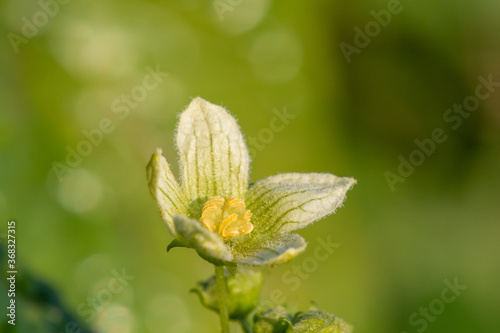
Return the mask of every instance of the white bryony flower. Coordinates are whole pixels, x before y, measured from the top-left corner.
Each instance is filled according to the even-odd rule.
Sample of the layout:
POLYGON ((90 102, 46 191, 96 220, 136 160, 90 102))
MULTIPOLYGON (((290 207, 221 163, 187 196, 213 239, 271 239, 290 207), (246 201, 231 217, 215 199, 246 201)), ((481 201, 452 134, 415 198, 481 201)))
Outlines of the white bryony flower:
POLYGON ((272 176, 248 186, 250 157, 244 138, 236 121, 224 108, 210 103, 198 97, 194 99, 181 114, 177 130, 177 147, 180 157, 181 185, 177 182, 159 148, 153 155, 147 167, 147 176, 150 190, 171 235, 175 237, 169 248, 180 246, 194 248, 202 258, 217 265, 233 266, 237 264, 261 266, 270 266, 287 262, 305 250, 307 243, 300 235, 291 233, 333 213, 343 203, 346 193, 355 183, 355 179, 339 177, 331 174, 311 173, 307 174, 291 173, 272 176))

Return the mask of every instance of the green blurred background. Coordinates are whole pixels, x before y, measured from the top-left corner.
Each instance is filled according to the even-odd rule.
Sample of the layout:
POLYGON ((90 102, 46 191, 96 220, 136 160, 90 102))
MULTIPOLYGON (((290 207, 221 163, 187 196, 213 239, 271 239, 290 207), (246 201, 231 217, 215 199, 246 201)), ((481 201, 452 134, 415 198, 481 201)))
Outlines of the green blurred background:
MULTIPOLYGON (((165 253, 171 239, 148 192, 144 167, 157 146, 162 148, 175 173, 179 172, 173 138, 178 114, 196 95, 226 107, 236 116, 247 139, 260 137, 275 115, 274 110, 285 110, 296 117, 280 132, 276 132, 253 156, 251 181, 284 172, 329 172, 359 180, 338 213, 300 232, 309 242, 308 250, 291 263, 266 271, 262 299, 269 299, 274 288, 283 291, 283 298, 292 310, 307 309, 311 301, 355 325, 355 332, 416 332, 424 326, 409 323, 411 315, 441 296, 447 279, 469 287, 425 328, 425 332, 497 332, 499 327, 500 237, 499 173, 500 161, 500 91, 495 91, 456 130, 442 119, 446 110, 475 92, 479 75, 500 82, 500 2, 494 0, 464 1, 400 1, 402 10, 347 62, 339 45, 343 42, 354 45, 355 29, 375 20, 369 12, 387 9, 388 1, 275 1, 268 0, 72 1, 46 8, 55 15, 39 14, 43 7, 38 1, 0 1, 1 67, 0 96, 0 205, 3 254, 8 219, 17 221, 18 301, 17 332, 63 332, 69 321, 97 332, 218 332, 218 316, 202 308, 196 296, 187 292, 196 282, 212 275, 212 266, 184 248, 165 253), (390 189, 384 173, 398 173, 399 155, 407 158, 417 147, 413 141, 428 139, 435 128, 442 128, 448 137, 410 176, 390 189), (67 147, 74 148, 107 117, 114 126, 79 164, 59 179, 53 169, 54 162, 65 163, 67 147), (150 67, 169 75, 123 118, 112 110, 112 102, 141 84, 150 67), (314 255, 320 237, 329 237, 341 246, 294 289, 282 277, 314 255), (86 300, 106 289, 114 270, 136 277, 91 314, 86 300), (24 18, 40 23, 35 36, 22 40, 24 18)), ((6 304, 6 283, 2 278, 0 299, 6 304)), ((2 331, 11 329, 2 321, 2 331)))

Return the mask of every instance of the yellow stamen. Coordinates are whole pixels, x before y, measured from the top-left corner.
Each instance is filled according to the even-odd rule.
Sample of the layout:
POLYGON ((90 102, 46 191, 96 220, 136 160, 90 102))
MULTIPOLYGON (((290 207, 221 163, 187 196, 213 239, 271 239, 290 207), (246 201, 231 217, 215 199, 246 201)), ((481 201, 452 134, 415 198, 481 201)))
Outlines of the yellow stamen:
POLYGON ((241 235, 248 234, 253 230, 253 226, 250 221, 252 214, 249 210, 245 210, 245 204, 242 199, 231 197, 225 199, 221 197, 215 197, 208 200, 205 204, 202 210, 202 215, 200 220, 205 227, 209 230, 218 233, 225 240, 241 235))

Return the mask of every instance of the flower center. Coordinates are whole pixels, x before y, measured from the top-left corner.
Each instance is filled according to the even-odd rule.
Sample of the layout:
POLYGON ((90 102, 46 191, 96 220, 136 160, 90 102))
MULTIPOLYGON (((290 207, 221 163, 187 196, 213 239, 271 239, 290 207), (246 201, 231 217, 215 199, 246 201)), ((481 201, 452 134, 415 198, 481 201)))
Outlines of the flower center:
POLYGON ((202 210, 202 214, 200 220, 205 227, 212 232, 216 232, 223 237, 224 240, 249 233, 253 230, 253 226, 250 220, 252 214, 250 210, 245 210, 245 204, 242 199, 231 197, 225 199, 221 197, 213 197, 206 202, 202 210))

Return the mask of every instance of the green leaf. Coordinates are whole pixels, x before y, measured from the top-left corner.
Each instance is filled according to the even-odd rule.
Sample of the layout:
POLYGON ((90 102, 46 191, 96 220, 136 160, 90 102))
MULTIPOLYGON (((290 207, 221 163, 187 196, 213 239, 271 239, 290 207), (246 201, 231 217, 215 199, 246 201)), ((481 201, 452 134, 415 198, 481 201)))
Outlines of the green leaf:
POLYGON ((207 199, 217 196, 226 197, 231 196, 242 198, 248 186, 249 163, 250 159, 244 139, 236 120, 222 107, 210 103, 198 97, 193 100, 181 115, 177 131, 177 146, 180 156, 182 187, 190 203, 201 198, 207 199))
POLYGON ((261 234, 271 234, 289 232, 302 228, 322 218, 335 212, 342 204, 345 199, 346 193, 356 182, 353 178, 343 178, 330 174, 309 173, 311 174, 290 173, 270 177, 257 182, 249 190, 246 196, 247 209, 253 212, 252 221, 255 227, 254 232, 261 234))
POLYGON ((173 216, 176 214, 184 214, 187 210, 185 197, 172 173, 166 160, 161 154, 162 152, 160 148, 158 148, 156 153, 153 154, 146 168, 149 190, 159 209, 162 218, 165 222, 169 231, 172 236, 176 237, 175 230, 173 224, 173 216))

